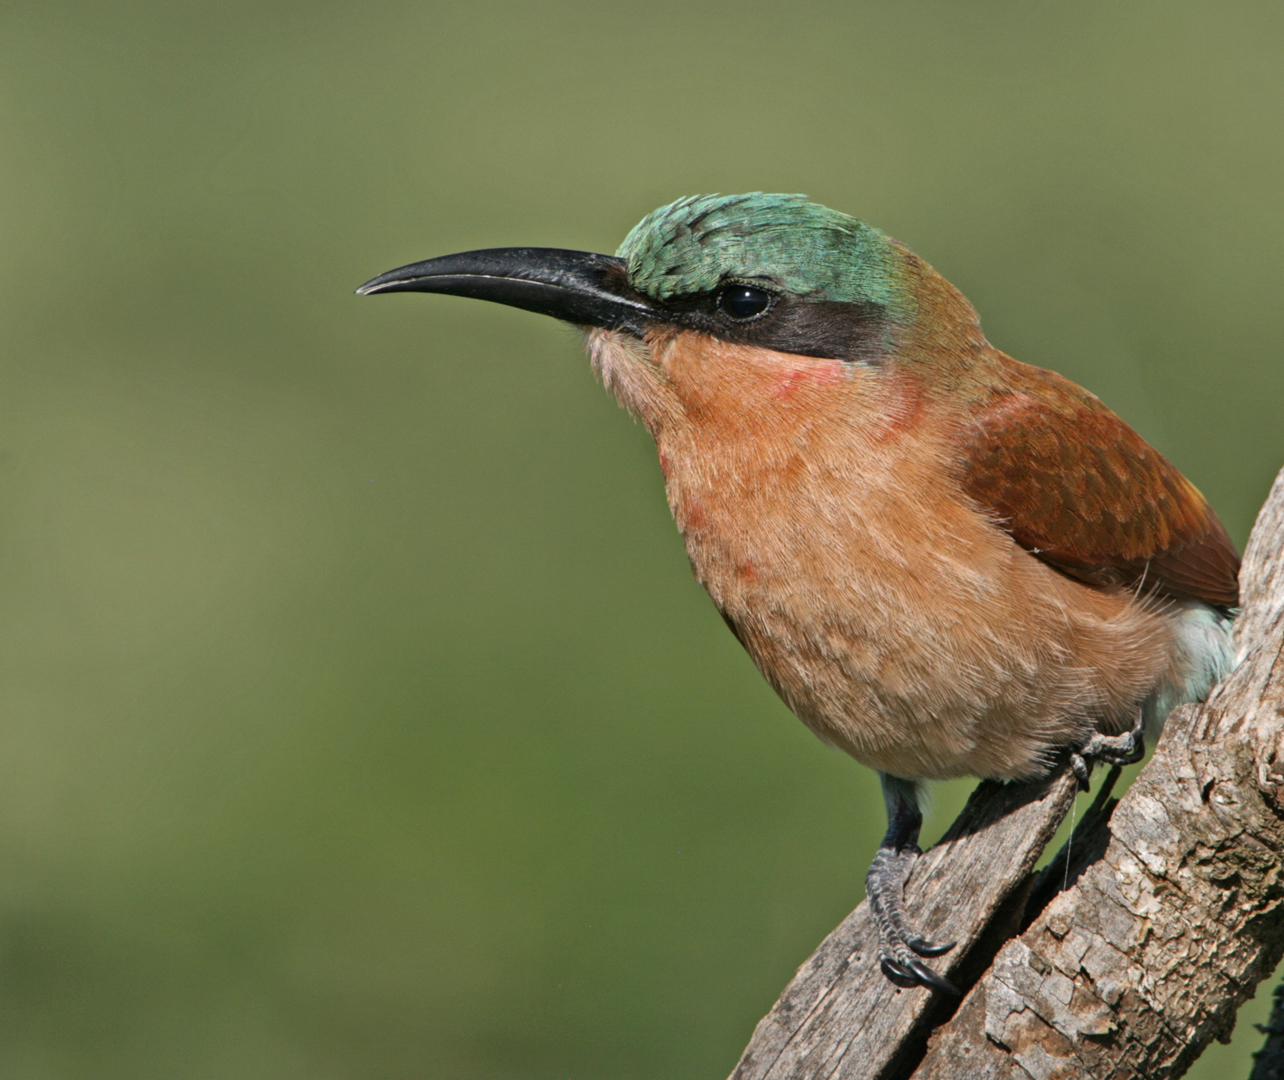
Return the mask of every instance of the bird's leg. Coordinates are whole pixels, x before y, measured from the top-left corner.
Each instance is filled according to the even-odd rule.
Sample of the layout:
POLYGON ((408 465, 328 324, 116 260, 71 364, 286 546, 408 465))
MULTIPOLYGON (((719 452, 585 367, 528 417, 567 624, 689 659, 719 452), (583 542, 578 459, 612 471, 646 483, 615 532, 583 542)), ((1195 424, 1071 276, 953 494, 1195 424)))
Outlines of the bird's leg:
POLYGON ((1135 723, 1131 731, 1113 737, 1096 732, 1078 749, 1070 753, 1070 764, 1082 791, 1088 789, 1092 763, 1099 761, 1106 764, 1122 766, 1135 764, 1145 756, 1144 723, 1144 713, 1139 709, 1135 723))
POLYGON ((958 991, 951 983, 922 962, 919 958, 941 955, 953 948, 953 943, 942 945, 933 944, 911 929, 904 918, 903 888, 911 863, 920 852, 917 842, 922 822, 916 785, 912 782, 880 773, 888 817, 888 830, 867 874, 866 891, 881 938, 881 969, 890 980, 900 986, 927 986, 957 995, 958 991))

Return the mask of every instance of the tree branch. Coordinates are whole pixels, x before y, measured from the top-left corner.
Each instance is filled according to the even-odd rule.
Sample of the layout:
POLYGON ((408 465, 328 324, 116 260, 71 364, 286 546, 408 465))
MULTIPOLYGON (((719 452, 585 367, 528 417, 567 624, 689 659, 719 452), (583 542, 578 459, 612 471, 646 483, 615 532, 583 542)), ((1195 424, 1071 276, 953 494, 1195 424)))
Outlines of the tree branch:
POLYGON ((1284 954, 1284 581, 1284 473, 1280 474, 1255 527, 1243 565, 1244 610, 1236 624, 1241 663, 1202 706, 1180 708, 1169 719, 1154 755, 1118 805, 1102 803, 1049 874, 1031 875, 1031 868, 1074 799, 1073 783, 1064 772, 1038 785, 981 784, 943 841, 917 861, 906 894, 911 916, 935 936, 961 942, 939 969, 968 992, 960 1005, 924 990, 897 990, 879 973, 874 925, 864 902, 823 942, 758 1026, 731 1080, 860 1078, 874 1080, 946 1080, 1179 1077, 1213 1038, 1229 1036, 1237 1009, 1284 954))

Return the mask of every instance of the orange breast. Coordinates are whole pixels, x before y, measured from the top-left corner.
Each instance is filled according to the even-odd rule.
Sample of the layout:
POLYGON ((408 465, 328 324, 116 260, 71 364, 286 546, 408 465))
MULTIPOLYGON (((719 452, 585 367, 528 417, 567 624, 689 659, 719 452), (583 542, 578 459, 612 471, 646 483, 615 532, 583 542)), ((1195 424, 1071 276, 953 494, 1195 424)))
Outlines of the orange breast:
POLYGON ((1172 637, 1163 618, 1119 595, 1069 580, 1020 548, 965 496, 949 468, 948 419, 903 375, 884 367, 812 359, 729 345, 695 334, 679 334, 651 342, 652 362, 664 385, 665 411, 652 426, 666 470, 666 490, 695 572, 774 688, 813 731, 872 766, 909 779, 967 774, 1013 778, 1038 772, 1052 748, 1084 736, 1095 723, 1118 728, 1129 724, 1132 708, 1166 670, 1172 637))

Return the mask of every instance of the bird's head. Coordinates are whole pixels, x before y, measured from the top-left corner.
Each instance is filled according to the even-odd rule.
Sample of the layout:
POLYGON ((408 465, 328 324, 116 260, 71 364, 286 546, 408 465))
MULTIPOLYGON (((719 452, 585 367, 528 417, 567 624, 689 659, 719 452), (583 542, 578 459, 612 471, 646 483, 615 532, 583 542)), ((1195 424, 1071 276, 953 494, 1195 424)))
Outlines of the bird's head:
POLYGON ((895 244, 879 231, 861 221, 793 195, 752 194, 731 196, 699 196, 682 199, 651 213, 629 233, 616 255, 623 262, 629 287, 648 300, 662 324, 704 332, 716 338, 804 356, 855 361, 876 358, 893 346, 897 327, 912 322, 914 303, 898 275, 900 256, 895 244))
POLYGON ((688 331, 710 341, 780 354, 871 366, 926 344, 930 353, 944 326, 953 352, 981 340, 973 310, 955 290, 906 248, 863 221, 793 195, 752 193, 686 197, 650 213, 632 230, 614 256, 549 248, 506 248, 471 251, 404 266, 376 277, 357 291, 363 295, 404 291, 439 292, 491 300, 552 316, 620 339, 648 343, 688 331))

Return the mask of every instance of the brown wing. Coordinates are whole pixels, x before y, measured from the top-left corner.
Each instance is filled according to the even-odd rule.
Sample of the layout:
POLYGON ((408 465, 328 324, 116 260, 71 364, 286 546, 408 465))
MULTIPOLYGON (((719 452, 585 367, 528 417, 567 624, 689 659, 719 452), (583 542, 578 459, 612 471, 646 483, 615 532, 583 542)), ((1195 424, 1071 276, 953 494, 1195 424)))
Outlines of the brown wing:
POLYGON ((965 488, 1025 549, 1065 574, 1094 585, 1125 587, 1232 608, 1238 604, 1238 557, 1223 526, 1200 493, 1167 460, 1095 397, 1057 374, 1005 359, 1004 388, 987 392, 963 433, 962 471, 965 488))

